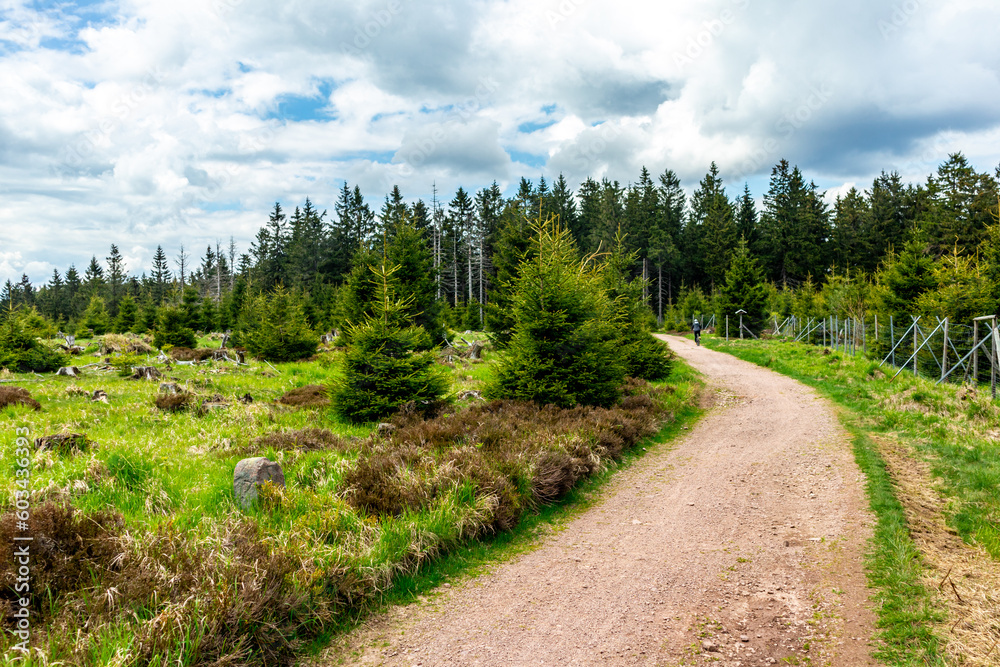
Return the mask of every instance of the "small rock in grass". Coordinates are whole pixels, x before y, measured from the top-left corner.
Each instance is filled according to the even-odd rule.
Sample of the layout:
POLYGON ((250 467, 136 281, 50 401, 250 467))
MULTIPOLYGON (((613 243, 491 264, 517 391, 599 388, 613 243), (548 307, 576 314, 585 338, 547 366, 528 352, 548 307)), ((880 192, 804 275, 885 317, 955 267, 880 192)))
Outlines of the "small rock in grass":
POLYGON ((79 377, 83 374, 78 367, 72 366, 70 367, 61 367, 57 370, 56 375, 59 376, 75 377, 79 377))
POLYGON ((255 457, 242 460, 236 465, 234 473, 234 495, 239 505, 244 508, 248 507, 257 497, 259 486, 270 480, 274 485, 285 486, 284 474, 280 465, 263 457, 255 457))
POLYGON ((108 396, 105 390, 98 389, 94 391, 92 395, 90 400, 93 402, 97 402, 108 403, 108 396))

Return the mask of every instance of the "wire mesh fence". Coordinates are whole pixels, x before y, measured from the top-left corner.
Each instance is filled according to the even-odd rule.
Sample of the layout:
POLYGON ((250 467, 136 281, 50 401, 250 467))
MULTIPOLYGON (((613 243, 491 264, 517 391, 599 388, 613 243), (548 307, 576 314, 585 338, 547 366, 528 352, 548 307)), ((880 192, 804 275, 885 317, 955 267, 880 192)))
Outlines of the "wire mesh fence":
POLYGON ((995 316, 985 316, 966 323, 953 322, 948 319, 931 316, 909 317, 902 322, 893 317, 858 318, 831 316, 820 318, 801 318, 790 316, 782 320, 773 317, 769 332, 772 336, 826 347, 852 355, 862 354, 877 360, 895 374, 908 372, 939 382, 990 384, 995 398, 999 371, 1000 330, 995 316))

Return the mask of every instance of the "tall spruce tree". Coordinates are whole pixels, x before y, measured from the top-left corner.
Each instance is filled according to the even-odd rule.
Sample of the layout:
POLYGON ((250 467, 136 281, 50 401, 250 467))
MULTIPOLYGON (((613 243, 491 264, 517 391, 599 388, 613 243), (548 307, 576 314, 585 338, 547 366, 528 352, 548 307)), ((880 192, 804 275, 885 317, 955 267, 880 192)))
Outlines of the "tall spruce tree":
POLYGON ((627 250, 624 235, 619 234, 603 261, 601 272, 605 293, 612 303, 616 314, 615 324, 618 334, 625 372, 627 376, 651 380, 665 379, 671 372, 673 356, 669 348, 652 336, 647 325, 651 314, 644 298, 645 286, 642 277, 632 277, 631 273, 636 261, 637 252, 627 250))
POLYGON ((153 265, 151 279, 152 296, 155 304, 160 305, 164 302, 172 277, 167 257, 161 245, 158 245, 153 258, 153 265))
POLYGON ((829 263, 826 248, 830 233, 827 208, 813 183, 806 183, 798 167, 791 167, 787 160, 782 160, 772 170, 769 189, 764 198, 764 208, 760 222, 761 238, 759 248, 766 275, 774 280, 785 284, 798 282, 810 275, 817 275, 825 271, 829 263))
POLYGON ((127 280, 126 267, 122 256, 116 244, 111 244, 109 255, 106 259, 108 268, 107 277, 108 299, 108 307, 109 313, 112 317, 117 314, 118 304, 125 291, 125 284, 127 280))
POLYGON ((725 281, 719 291, 718 305, 720 310, 719 316, 739 319, 737 314, 739 310, 744 310, 743 323, 752 331, 759 331, 766 315, 765 310, 767 299, 764 276, 756 260, 752 255, 746 241, 741 237, 733 254, 730 266, 725 275, 725 281))
POLYGON ((758 225, 758 214, 756 208, 756 204, 750 193, 749 186, 746 182, 743 193, 739 198, 735 206, 736 212, 736 226, 737 236, 744 239, 752 252, 757 247, 759 234, 758 225))
POLYGON ((977 173, 962 153, 954 153, 928 178, 927 191, 930 207, 920 216, 919 223, 923 238, 933 256, 940 256, 950 251, 956 243, 960 248, 971 251, 986 239, 987 229, 992 223, 991 212, 998 196, 997 182, 987 173, 977 173))
POLYGON ((708 172, 693 195, 690 223, 697 232, 697 238, 689 247, 690 258, 702 267, 703 276, 694 278, 705 287, 711 287, 722 281, 729 266, 738 237, 733 208, 728 199, 717 165, 713 161, 708 172))
POLYGON ((869 231, 871 227, 871 211, 867 201, 856 188, 852 187, 846 195, 837 197, 834 208, 834 216, 831 240, 832 257, 834 266, 844 269, 859 268, 856 263, 865 259, 869 251, 869 231))

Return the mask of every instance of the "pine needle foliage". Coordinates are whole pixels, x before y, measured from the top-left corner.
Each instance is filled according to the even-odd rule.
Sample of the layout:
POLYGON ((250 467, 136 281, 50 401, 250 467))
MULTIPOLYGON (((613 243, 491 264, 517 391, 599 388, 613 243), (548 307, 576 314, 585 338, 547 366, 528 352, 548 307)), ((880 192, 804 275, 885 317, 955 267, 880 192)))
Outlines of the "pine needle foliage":
POLYGON ((619 345, 615 307, 603 288, 601 272, 592 255, 581 260, 569 231, 553 217, 535 221, 528 258, 521 265, 512 296, 513 332, 508 348, 500 357, 487 391, 489 397, 522 400, 567 407, 578 405, 610 406, 618 400, 625 375, 625 366, 619 345))
POLYGON ((393 278, 400 265, 388 267, 384 261, 371 269, 375 276, 377 287, 372 310, 359 324, 348 324, 349 346, 344 361, 345 377, 332 386, 331 396, 335 413, 355 423, 371 422, 387 417, 403 406, 412 403, 417 412, 431 412, 438 408, 449 388, 447 378, 433 367, 434 355, 433 351, 417 352, 413 350, 431 347, 426 330, 412 323, 412 295, 397 299, 393 278))
POLYGON ((741 310, 746 311, 743 323, 752 330, 759 330, 763 323, 766 303, 766 289, 762 270, 750 252, 745 239, 740 239, 729 267, 725 275, 725 283, 722 287, 718 299, 718 304, 721 316, 732 315, 741 310))
POLYGON ((602 268, 604 288, 615 309, 615 324, 618 330, 626 376, 653 381, 667 378, 671 372, 674 356, 670 349, 651 335, 648 324, 652 319, 652 314, 643 299, 643 278, 630 276, 630 268, 635 265, 637 253, 627 251, 625 242, 626 236, 619 230, 615 237, 611 251, 605 256, 602 268))
POLYGON ((154 334, 154 346, 159 347, 169 346, 193 348, 197 343, 194 331, 188 325, 184 312, 179 308, 172 306, 167 306, 160 309, 157 319, 157 325, 154 334))
POLYGON ((30 311, 25 311, 8 309, 0 319, 0 367, 16 372, 51 372, 68 363, 68 356, 50 348, 34 337, 27 322, 30 311))
POLYGON ((271 294, 257 294, 246 302, 240 314, 237 330, 237 340, 252 356, 273 362, 297 361, 315 354, 320 338, 309 325, 299 296, 278 285, 271 294))

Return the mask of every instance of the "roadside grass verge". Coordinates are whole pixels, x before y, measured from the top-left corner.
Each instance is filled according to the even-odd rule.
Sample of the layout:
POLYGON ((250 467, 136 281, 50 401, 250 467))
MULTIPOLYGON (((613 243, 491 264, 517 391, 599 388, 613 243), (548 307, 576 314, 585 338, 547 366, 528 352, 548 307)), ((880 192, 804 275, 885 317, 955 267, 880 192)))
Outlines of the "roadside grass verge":
MULTIPOLYGON (((573 498, 629 459, 652 434, 690 416, 699 381, 680 362, 666 384, 632 383, 620 405, 608 410, 557 411, 520 404, 487 403, 471 395, 435 421, 421 421, 402 415, 380 433, 339 422, 328 408, 285 406, 277 400, 295 388, 328 384, 340 371, 340 352, 333 351, 302 363, 238 366, 221 362, 158 366, 165 378, 194 396, 189 409, 169 413, 154 406, 160 383, 125 380, 112 369, 91 368, 79 379, 6 375, 30 391, 43 409, 12 405, 0 410, 0 481, 0 542, 9 543, 15 533, 14 428, 28 428, 31 440, 45 435, 80 433, 88 444, 83 450, 38 449, 32 457, 32 533, 34 541, 31 602, 33 654, 19 664, 116 665, 285 665, 367 609, 396 600, 446 574, 486 560, 532 531, 551 506, 573 498), (239 509, 232 496, 234 464, 246 456, 265 456, 282 464, 287 487, 265 487, 249 510, 239 509), (98 388, 107 393, 107 403, 90 400, 98 388), (203 409, 205 398, 223 407, 203 409)), ((15 570, 8 561, 0 562, 0 652, 11 658, 15 570)), ((457 361, 452 366, 457 388, 475 390, 490 373, 486 362, 457 361)))
POLYGON ((970 386, 937 385, 905 371, 893 380, 895 371, 861 355, 855 357, 805 344, 779 341, 726 341, 705 336, 708 346, 789 376, 815 388, 842 407, 841 420, 853 437, 855 458, 867 479, 867 492, 878 522, 869 556, 869 579, 877 606, 880 645, 875 656, 889 664, 997 664, 1000 615, 993 597, 1000 578, 997 563, 1000 553, 1000 406, 991 401, 987 390, 970 386))

